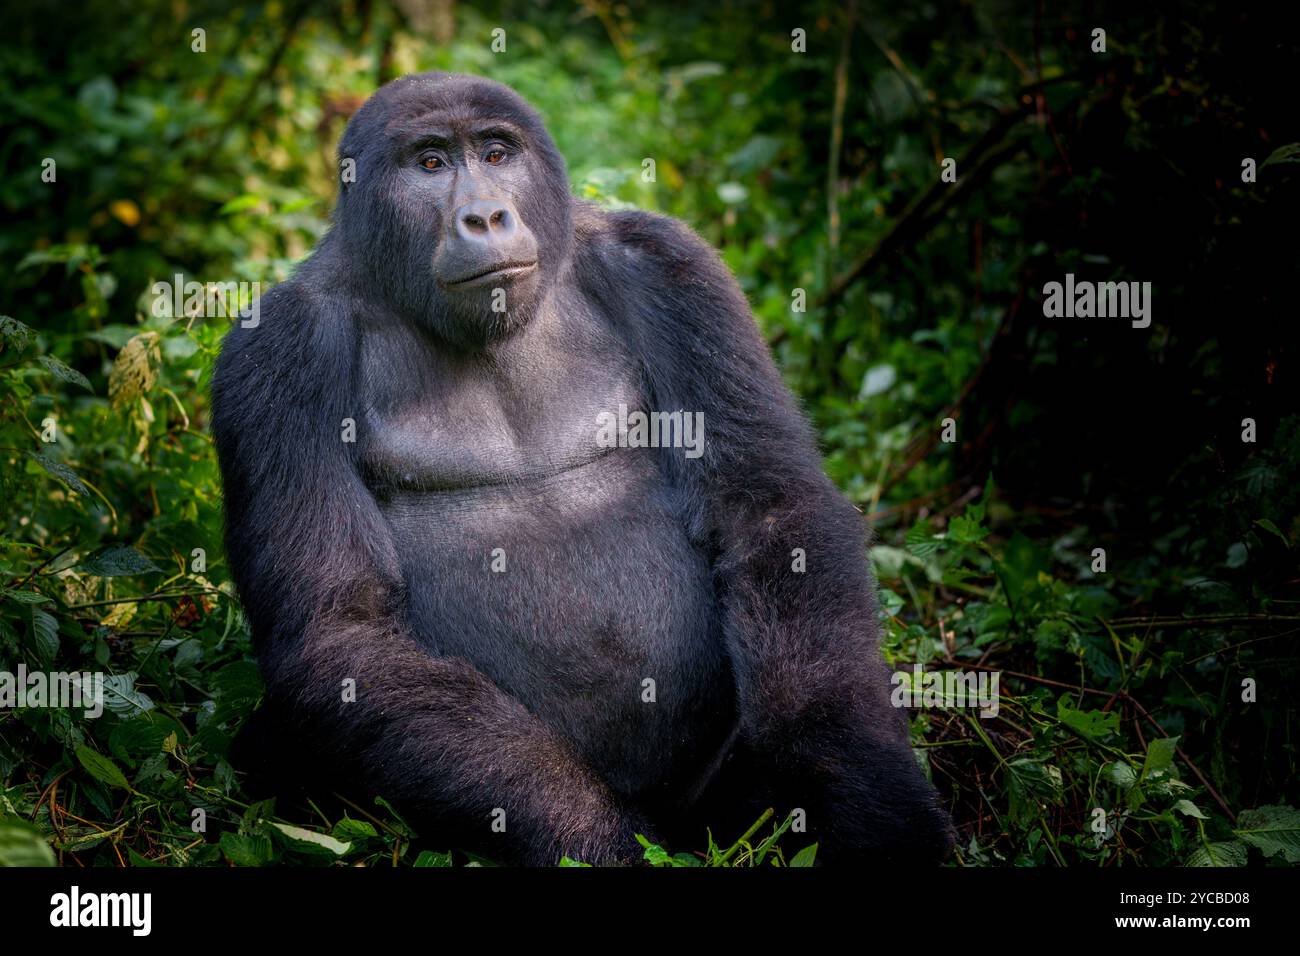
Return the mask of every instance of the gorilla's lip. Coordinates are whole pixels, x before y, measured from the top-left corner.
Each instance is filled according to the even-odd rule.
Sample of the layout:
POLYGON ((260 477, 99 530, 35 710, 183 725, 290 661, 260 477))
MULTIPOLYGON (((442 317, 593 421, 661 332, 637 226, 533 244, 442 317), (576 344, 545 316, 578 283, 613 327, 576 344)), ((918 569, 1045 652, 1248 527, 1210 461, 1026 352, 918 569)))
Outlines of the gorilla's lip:
POLYGON ((445 281, 444 285, 449 288, 465 288, 503 279, 515 279, 537 268, 537 260, 527 262, 521 261, 513 261, 495 265, 485 270, 458 279, 445 281))

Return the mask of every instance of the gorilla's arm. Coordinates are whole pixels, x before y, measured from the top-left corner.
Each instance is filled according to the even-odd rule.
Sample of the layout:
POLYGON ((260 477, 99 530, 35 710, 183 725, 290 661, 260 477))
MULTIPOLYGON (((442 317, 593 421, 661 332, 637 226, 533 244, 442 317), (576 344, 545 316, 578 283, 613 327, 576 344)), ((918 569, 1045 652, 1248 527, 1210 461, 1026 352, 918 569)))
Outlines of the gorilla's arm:
MULTIPOLYGON (((650 277, 637 282, 639 336, 658 411, 704 412, 704 455, 692 461, 677 451, 667 453, 677 483, 688 490, 693 534, 717 548, 716 578, 724 616, 724 632, 737 683, 743 746, 760 765, 776 801, 803 808, 827 855, 846 852, 944 851, 949 839, 945 815, 934 810, 934 796, 910 749, 905 716, 889 703, 887 670, 880 655, 874 580, 868 568, 866 522, 823 473, 813 433, 777 372, 742 292, 713 249, 677 222, 637 212, 613 215, 615 234, 650 277), (794 571, 795 548, 806 552, 806 571, 794 571)), ((622 270, 624 257, 613 256, 613 268, 622 270)))
POLYGON ((353 388, 353 332, 336 307, 308 303, 292 283, 272 290, 262 301, 260 326, 234 329, 228 336, 213 379, 213 426, 224 479, 227 514, 227 554, 257 641, 270 696, 284 703, 313 737, 333 741, 341 757, 377 790, 418 814, 437 815, 489 833, 493 808, 506 810, 501 854, 534 864, 555 863, 563 852, 592 863, 628 858, 635 848, 632 822, 559 737, 462 659, 435 659, 418 648, 402 624, 402 577, 386 523, 351 461, 352 445, 341 441, 342 419, 362 420, 361 399, 353 388), (343 702, 346 679, 355 680, 356 701, 343 702))

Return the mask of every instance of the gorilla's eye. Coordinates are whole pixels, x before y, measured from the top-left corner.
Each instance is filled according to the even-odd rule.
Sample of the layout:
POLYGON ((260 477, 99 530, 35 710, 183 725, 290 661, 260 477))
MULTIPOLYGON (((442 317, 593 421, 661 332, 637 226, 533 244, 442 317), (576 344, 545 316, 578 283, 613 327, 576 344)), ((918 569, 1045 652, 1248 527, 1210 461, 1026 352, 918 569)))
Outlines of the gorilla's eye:
POLYGON ((501 147, 495 146, 490 148, 484 156, 484 162, 493 165, 499 165, 506 157, 506 151, 501 147))
POLYGON ((438 156, 426 156, 420 160, 421 167, 427 170, 435 170, 443 167, 444 163, 438 156))

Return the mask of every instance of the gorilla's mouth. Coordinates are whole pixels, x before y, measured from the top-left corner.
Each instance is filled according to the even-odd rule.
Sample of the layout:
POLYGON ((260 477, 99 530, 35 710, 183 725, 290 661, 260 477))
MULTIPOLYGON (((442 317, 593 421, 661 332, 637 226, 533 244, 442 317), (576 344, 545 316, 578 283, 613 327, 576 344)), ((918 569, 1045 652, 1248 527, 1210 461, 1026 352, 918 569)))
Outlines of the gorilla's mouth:
POLYGON ((495 265, 482 271, 452 280, 446 280, 443 284, 448 288, 462 289, 504 280, 508 281, 516 279, 533 271, 537 268, 537 260, 527 262, 513 261, 495 265))

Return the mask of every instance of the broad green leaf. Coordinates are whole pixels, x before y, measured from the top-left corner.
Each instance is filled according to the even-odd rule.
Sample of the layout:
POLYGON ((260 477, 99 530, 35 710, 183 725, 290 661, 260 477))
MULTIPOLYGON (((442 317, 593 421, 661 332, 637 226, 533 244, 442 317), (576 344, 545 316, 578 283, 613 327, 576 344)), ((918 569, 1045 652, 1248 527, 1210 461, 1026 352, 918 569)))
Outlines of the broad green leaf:
POLYGON ((1276 163, 1300 163, 1300 143, 1293 143, 1281 146, 1274 150, 1260 165, 1260 169, 1276 163))
POLYGON ((1168 770, 1172 767, 1179 737, 1153 739, 1149 745, 1144 764, 1142 773, 1143 779, 1156 772, 1168 770))
POLYGON ((243 194, 223 204, 218 211, 218 215, 223 216, 245 211, 253 208, 263 203, 263 198, 254 194, 243 194))
POLYGON ((1112 782, 1125 792, 1131 789, 1137 781, 1137 774, 1131 766, 1121 761, 1116 761, 1107 765, 1107 772, 1112 782))
POLYGON ((129 718, 152 710, 154 706, 152 699, 146 694, 136 689, 134 683, 137 676, 136 672, 125 673, 106 676, 103 680, 104 704, 107 709, 120 717, 129 718))
POLYGON ((814 865, 815 860, 819 844, 815 843, 797 852, 793 858, 789 861, 789 867, 810 867, 814 865))
POLYGON ((149 573, 159 573, 160 569, 147 557, 133 547, 125 545, 115 545, 100 549, 76 566, 79 570, 92 575, 102 577, 128 576, 149 573))
POLYGON ((112 760, 96 752, 85 745, 78 745, 76 749, 76 756, 81 764, 91 776, 110 786, 122 789, 131 790, 130 784, 123 773, 112 760))
POLYGON ((1247 861, 1247 849, 1243 843, 1234 841, 1211 843, 1199 848, 1188 857, 1185 866, 1190 867, 1235 867, 1244 866, 1247 861))
POLYGON ((222 833, 219 840, 220 849, 235 866, 260 867, 269 864, 274 857, 274 848, 269 837, 262 835, 246 835, 227 831, 222 833))
POLYGON ((1097 740, 1120 731, 1120 713, 1116 711, 1105 712, 1100 710, 1078 710, 1073 707, 1068 696, 1062 696, 1058 702, 1058 716, 1064 724, 1088 739, 1097 740))
POLYGON ((26 821, 9 817, 0 818, 0 867, 41 867, 54 866, 56 861, 52 850, 38 829, 26 821))
POLYGON ((32 605, 52 602, 52 599, 42 594, 31 591, 18 591, 5 588, 0 590, 0 593, 7 599, 20 604, 27 604, 32 605))
POLYGON ((257 664, 251 661, 236 661, 224 667, 212 677, 212 691, 225 700, 236 700, 255 701, 262 696, 264 686, 257 664))
POLYGON ((345 817, 336 823, 331 832, 334 837, 344 842, 357 841, 376 838, 378 833, 374 825, 366 821, 345 817))
POLYGON ((92 494, 90 490, 70 467, 44 454, 39 454, 28 452, 28 456, 50 474, 67 484, 72 490, 83 497, 90 498, 92 494))
POLYGON ((942 539, 935 536, 929 522, 924 520, 917 522, 907 533, 905 537, 905 544, 908 551, 920 558, 925 558, 939 550, 943 543, 942 539))
POLYGON ((352 848, 350 843, 340 841, 331 836, 302 828, 268 820, 269 825, 283 837, 291 849, 309 852, 327 851, 335 856, 343 856, 352 848))
POLYGON ((1174 810, 1187 816, 1202 820, 1207 820, 1211 818, 1197 807, 1190 800, 1184 799, 1180 799, 1174 805, 1174 810))
POLYGON ((1270 805, 1240 813, 1234 833, 1241 839, 1260 850, 1269 858, 1281 853, 1289 864, 1300 863, 1300 810, 1288 806, 1270 805))
MULTIPOLYGON (((451 854, 425 850, 420 853, 412 865, 419 868, 443 868, 452 866, 452 859, 451 854)), ((569 865, 583 866, 587 864, 571 863, 569 865)), ((560 866, 566 865, 562 859, 560 866)))
POLYGON ((16 352, 24 351, 33 331, 25 324, 9 316, 0 315, 0 351, 11 348, 16 352))
POLYGON ((161 713, 148 713, 121 721, 112 730, 109 737, 109 749, 114 756, 133 767, 139 761, 160 752, 166 739, 181 728, 171 717, 161 713))
POLYGON ((37 357, 37 362, 58 379, 64 382, 75 385, 89 391, 93 391, 89 380, 81 373, 65 364, 56 358, 46 355, 37 357))
POLYGON ((31 606, 31 620, 33 644, 35 652, 42 662, 52 661, 56 656, 59 650, 58 621, 54 616, 36 606, 31 606))

